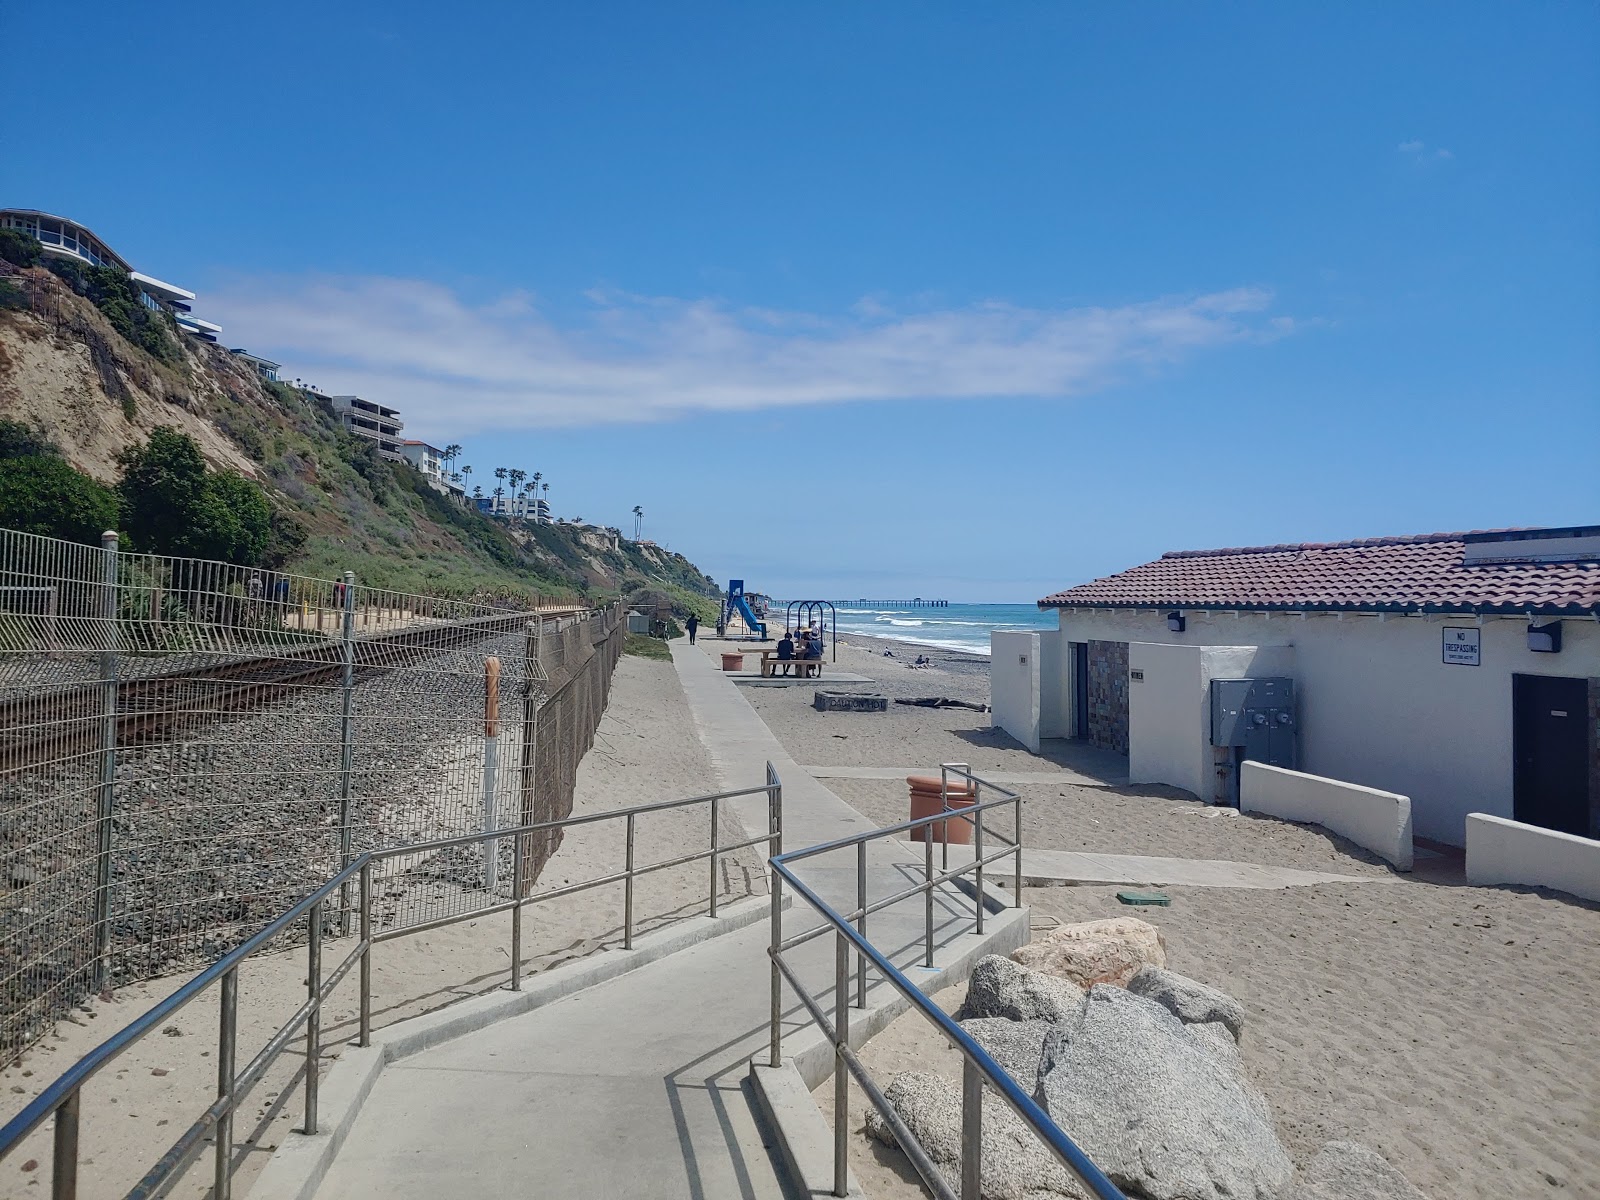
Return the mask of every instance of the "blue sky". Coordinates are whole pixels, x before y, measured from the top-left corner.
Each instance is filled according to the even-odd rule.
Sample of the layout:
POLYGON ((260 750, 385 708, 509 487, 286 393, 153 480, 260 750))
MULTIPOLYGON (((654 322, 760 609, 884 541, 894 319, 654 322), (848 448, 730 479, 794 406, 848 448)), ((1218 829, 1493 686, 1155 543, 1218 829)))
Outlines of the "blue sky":
POLYGON ((1600 9, 1591 4, 1000 3, 245 4, 190 8, 11 0, 0 153, 0 201, 81 219, 144 271, 194 289, 229 343, 284 360, 287 375, 397 404, 415 437, 463 443, 482 480, 497 464, 544 472, 556 512, 625 527, 642 504, 647 532, 713 572, 780 595, 937 595, 966 600, 1026 600, 1174 549, 1600 519, 1600 9))

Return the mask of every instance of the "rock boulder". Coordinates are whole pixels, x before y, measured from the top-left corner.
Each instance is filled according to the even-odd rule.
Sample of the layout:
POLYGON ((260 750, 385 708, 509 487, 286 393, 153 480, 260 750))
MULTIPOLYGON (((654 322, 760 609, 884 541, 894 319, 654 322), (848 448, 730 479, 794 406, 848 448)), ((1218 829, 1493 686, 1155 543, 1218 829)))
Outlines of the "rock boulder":
POLYGON ((1037 1096, 1052 1117, 1120 1188, 1151 1200, 1273 1200, 1293 1175, 1292 1165, 1276 1134, 1264 1097, 1212 1050, 1206 1049, 1172 1013, 1159 1004, 1118 987, 1094 986, 1079 1017, 1054 1026, 1044 1041, 1037 1096))
POLYGON ((1166 957, 1160 931, 1146 922, 1130 916, 1064 925, 1012 953, 1012 960, 1024 966, 1068 980, 1083 989, 1106 982, 1124 987, 1143 966, 1165 967, 1166 957))
POLYGON ((963 1019, 981 1017, 1000 1017, 1015 1021, 1035 1020, 1058 1021, 1077 1013, 1083 1002, 1083 991, 1066 980, 1027 968, 998 955, 986 955, 974 966, 969 981, 966 1001, 958 1016, 963 1019))
MULTIPOLYGON (((984 1200, 1054 1200, 1057 1196, 1078 1198, 1088 1196, 1004 1101, 986 1092, 981 1124, 981 1194, 984 1200)), ((885 1096, 952 1189, 960 1190, 962 1096, 960 1085, 929 1073, 909 1072, 896 1077, 885 1090, 885 1096)), ((897 1145, 893 1132, 874 1106, 867 1107, 866 1126, 869 1135, 889 1146, 897 1145)))
POLYGON ((1424 1200, 1423 1194, 1381 1156, 1365 1146, 1353 1142, 1333 1141, 1324 1145, 1295 1183, 1284 1195, 1283 1200, 1424 1200))
POLYGON ((961 1020, 960 1024, 1028 1094, 1032 1095, 1037 1087, 1039 1066, 1044 1040, 1053 1023, 1042 1019, 1016 1021, 1004 1018, 986 1017, 961 1020))
POLYGON ((1129 991, 1157 1002, 1170 1011, 1187 1025, 1221 1022, 1236 1040, 1241 1033, 1245 1015, 1243 1006, 1227 993, 1161 967, 1148 966, 1141 969, 1127 984, 1129 991))

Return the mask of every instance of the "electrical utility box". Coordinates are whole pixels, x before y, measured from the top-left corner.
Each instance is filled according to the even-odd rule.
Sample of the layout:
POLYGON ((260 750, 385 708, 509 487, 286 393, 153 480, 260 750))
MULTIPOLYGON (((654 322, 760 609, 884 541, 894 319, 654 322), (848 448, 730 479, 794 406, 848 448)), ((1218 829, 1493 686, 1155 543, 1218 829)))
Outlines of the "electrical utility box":
POLYGON ((1297 726, 1292 679, 1274 677, 1236 680, 1211 679, 1211 745, 1232 750, 1227 756, 1232 776, 1230 782, 1235 804, 1237 800, 1237 763, 1248 760, 1291 769, 1297 768, 1297 726))

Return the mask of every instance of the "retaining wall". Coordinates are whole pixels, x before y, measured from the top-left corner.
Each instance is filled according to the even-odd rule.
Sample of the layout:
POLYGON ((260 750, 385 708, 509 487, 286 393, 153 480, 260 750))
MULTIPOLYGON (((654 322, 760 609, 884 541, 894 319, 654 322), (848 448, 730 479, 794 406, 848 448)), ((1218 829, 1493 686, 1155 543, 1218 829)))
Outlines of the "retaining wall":
POLYGON ((1466 820, 1466 873, 1471 884, 1516 884, 1548 887, 1600 902, 1600 841, 1585 838, 1482 813, 1470 813, 1466 820))
POLYGON ((1240 809, 1246 812, 1261 812, 1288 820, 1318 824, 1381 856, 1400 870, 1411 870, 1413 861, 1411 800, 1406 796, 1287 769, 1246 761, 1240 768, 1240 809))

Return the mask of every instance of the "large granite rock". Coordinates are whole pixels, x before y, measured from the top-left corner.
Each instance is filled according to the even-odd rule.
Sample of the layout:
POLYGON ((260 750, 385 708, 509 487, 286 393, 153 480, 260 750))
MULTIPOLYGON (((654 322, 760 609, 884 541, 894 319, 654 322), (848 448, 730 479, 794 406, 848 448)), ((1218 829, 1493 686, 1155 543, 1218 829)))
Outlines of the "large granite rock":
POLYGON ((1233 1071, 1242 1070, 1242 1061, 1234 1034, 1221 1022, 1202 1022, 1183 1026, 1191 1039, 1233 1071))
POLYGON ((1326 1143, 1281 1200, 1424 1200, 1423 1194, 1379 1154, 1358 1143, 1335 1141, 1326 1143))
POLYGON ((1027 967, 1069 980, 1084 989, 1103 982, 1124 986, 1144 966, 1164 967, 1167 961, 1159 929, 1132 916, 1108 919, 1064 925, 1012 953, 1012 960, 1027 967))
POLYGON ((1094 986, 1079 1017, 1056 1025, 1045 1038, 1037 1095, 1052 1117, 1120 1188, 1150 1200, 1273 1200, 1292 1176, 1292 1164, 1276 1135, 1264 1097, 1214 1052, 1203 1047, 1171 1012, 1155 1002, 1113 986, 1094 986))
MULTIPOLYGON (((986 1091, 981 1124, 981 1194, 984 1200, 1054 1200, 1062 1196, 1077 1198, 1088 1196, 1004 1101, 986 1091)), ((928 1073, 908 1072, 895 1078, 885 1090, 885 1096, 953 1190, 960 1190, 961 1134, 961 1089, 958 1084, 928 1073)), ((897 1144, 891 1129, 874 1105, 867 1108, 866 1129, 871 1136, 891 1147, 897 1144)))
POLYGON ((987 955, 979 959, 970 976, 966 1001, 958 1016, 963 1019, 981 1017, 1000 1017, 1015 1021, 1039 1019, 1058 1021, 1077 1013, 1083 1003, 1083 993, 1080 988, 1058 977, 1032 970, 998 955, 987 955))
POLYGON ((1160 1003, 1187 1025, 1221 1022, 1236 1040, 1241 1032, 1245 1017, 1243 1005, 1225 992, 1163 968, 1148 966, 1141 969, 1127 984, 1128 991, 1160 1003))
POLYGON ((1036 1090, 1044 1040, 1052 1025, 1051 1021, 1042 1019, 1026 1020, 1012 1020, 1000 1017, 985 1017, 960 1020, 960 1024, 999 1065, 1031 1096, 1036 1090))

